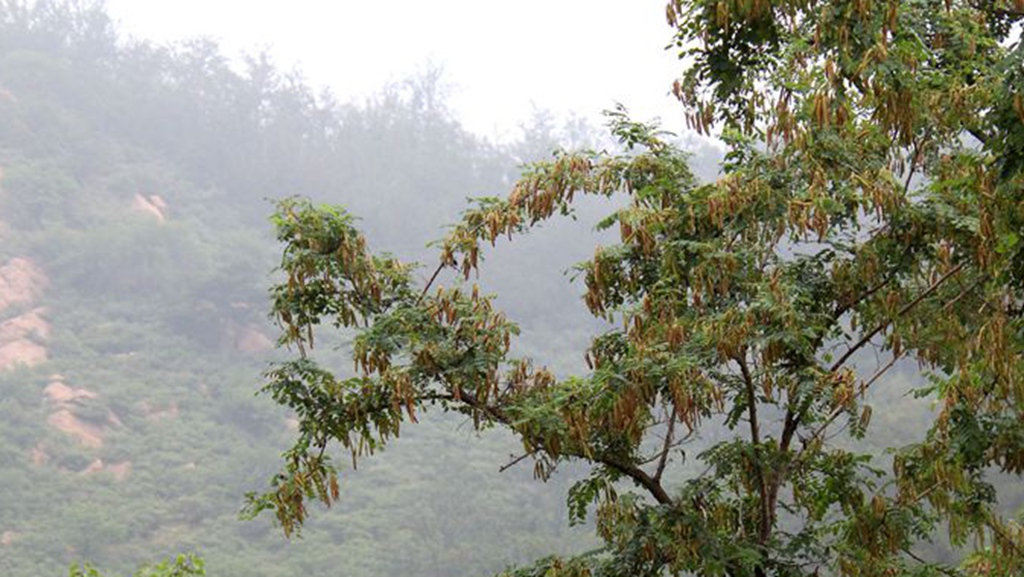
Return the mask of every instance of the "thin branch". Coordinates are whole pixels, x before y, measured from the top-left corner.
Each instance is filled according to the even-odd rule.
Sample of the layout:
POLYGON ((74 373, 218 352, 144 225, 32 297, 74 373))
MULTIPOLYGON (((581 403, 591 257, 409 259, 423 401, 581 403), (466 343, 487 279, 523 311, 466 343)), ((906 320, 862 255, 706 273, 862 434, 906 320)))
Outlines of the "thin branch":
POLYGON ((834 373, 840 368, 858 351, 892 323, 894 319, 904 315, 914 308, 921 302, 937 290, 941 285, 961 271, 965 265, 960 263, 937 280, 919 295, 899 310, 892 318, 885 320, 864 336, 855 344, 848 349, 828 370, 829 373, 834 373))
MULTIPOLYGON (((665 505, 671 505, 675 502, 658 481, 637 466, 620 460, 614 456, 605 454, 586 454, 582 451, 562 451, 561 455, 590 461, 604 465, 630 478, 637 484, 647 490, 658 503, 665 505)), ((492 419, 507 426, 515 432, 522 434, 513 427, 513 421, 501 408, 481 402, 471 393, 461 390, 459 399, 455 399, 453 395, 450 400, 455 401, 461 401, 471 408, 478 410, 486 414, 492 419)), ((536 446, 544 446, 541 441, 536 446)))
POLYGON ((868 389, 882 376, 892 368, 895 364, 903 355, 903 350, 898 355, 894 355, 886 365, 881 368, 866 382, 861 387, 860 394, 863 396, 868 389))
POLYGON ((499 468, 499 473, 502 473, 521 462, 527 458, 531 456, 531 453, 525 453, 499 468))
POLYGON ((420 304, 433 284, 436 280, 440 273, 445 267, 445 264, 442 262, 436 269, 424 287, 420 295, 417 300, 416 304, 420 304))
MULTIPOLYGON (((659 451, 643 458, 642 460, 638 461, 638 465, 646 465, 659 460, 665 454, 665 450, 659 450, 659 451)), ((668 448, 668 452, 685 444, 693 435, 687 435, 687 436, 671 444, 668 448)))
POLYGON ((660 482, 668 461, 668 456, 672 447, 672 443, 674 438, 674 428, 676 420, 676 413, 674 404, 668 419, 668 424, 663 447, 659 462, 653 479, 660 482))
POLYGON ((908 548, 903 548, 902 551, 914 560, 923 565, 929 566, 950 577, 962 577, 962 574, 940 565, 928 562, 916 554, 908 548))
MULTIPOLYGON (((887 364, 880 369, 867 381, 861 386, 860 391, 861 395, 865 394, 868 388, 872 385, 895 365, 896 362, 902 357, 903 353, 899 355, 894 355, 887 364)), ((843 407, 835 407, 826 420, 821 423, 812 433, 808 440, 812 440, 821 436, 824 432, 844 412, 843 407)), ((803 449, 799 452, 803 453, 803 449)), ((803 448, 806 448, 806 443, 803 448)))
MULTIPOLYGON (((810 408, 813 399, 809 397, 803 401, 795 412, 792 405, 788 405, 784 421, 784 425, 779 446, 783 452, 788 450, 796 432, 810 408)), ((896 278, 896 269, 888 273, 885 278, 849 302, 838 307, 832 316, 832 323, 838 322, 845 314, 890 284, 896 278)), ((820 347, 825 332, 823 332, 814 340, 814 349, 820 347)), ((911 248, 908 244, 901 258, 905 258, 909 253, 911 248)), ((889 227, 887 225, 877 232, 879 233, 889 227)))
POLYGON ((947 312, 959 301, 968 294, 972 292, 986 280, 986 276, 982 275, 970 285, 962 290, 956 297, 944 305, 943 309, 943 313, 947 312))
MULTIPOLYGON (((868 380, 860 388, 860 393, 862 397, 872 385, 888 372, 905 353, 901 351, 900 355, 895 355, 868 380)), ((817 427, 808 439, 812 440, 821 436, 824 432, 843 412, 842 407, 837 407, 830 414, 828 418, 817 427)), ((921 301, 924 296, 935 289, 937 285, 943 282, 960 269, 962 265, 957 267, 938 280, 917 298, 902 309, 897 315, 898 316, 904 313, 921 301)), ((944 312, 967 294, 972 291, 980 284, 982 279, 978 279, 946 304, 943 308, 944 312)), ((799 452, 803 453, 803 449, 799 452)))
MULTIPOLYGON (((444 262, 440 262, 432 275, 424 287, 415 304, 420 304, 425 297, 431 287, 438 277, 440 273, 446 266, 444 262)), ((470 234, 475 236, 483 227, 485 223, 481 222, 470 231, 470 234)))
POLYGON ((904 198, 908 194, 912 180, 915 174, 918 162, 919 152, 917 141, 915 140, 912 154, 911 155, 911 162, 907 177, 904 186, 903 192, 904 198))
MULTIPOLYGON (((665 505, 671 505, 675 503, 659 482, 642 470, 634 466, 622 463, 609 457, 594 456, 593 460, 621 473, 629 477, 636 483, 646 489, 655 499, 659 503, 665 505)), ((566 453, 567 455, 585 459, 590 458, 580 453, 566 453)))
MULTIPOLYGON (((897 268, 887 274, 884 279, 858 296, 847 304, 837 308, 832 318, 833 322, 837 322, 848 312, 861 303, 873 296, 879 291, 890 284, 896 277, 897 268)), ((911 247, 909 244, 904 250, 900 258, 901 260, 907 257, 911 251, 911 247)), ((888 228, 888 223, 883 229, 888 228)))

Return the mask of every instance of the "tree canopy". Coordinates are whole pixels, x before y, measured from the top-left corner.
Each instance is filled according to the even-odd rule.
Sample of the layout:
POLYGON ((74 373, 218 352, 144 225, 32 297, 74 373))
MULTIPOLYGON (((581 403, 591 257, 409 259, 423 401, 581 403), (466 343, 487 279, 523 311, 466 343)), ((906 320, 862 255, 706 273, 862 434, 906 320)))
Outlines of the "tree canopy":
POLYGON ((273 287, 273 316, 283 330, 279 342, 298 354, 268 370, 266 391, 300 418, 298 438, 266 495, 251 495, 250 512, 273 511, 287 535, 303 524, 310 499, 332 504, 342 493, 332 455, 339 444, 356 460, 381 448, 428 407, 466 414, 478 428, 503 427, 517 435, 542 480, 565 461, 584 461, 593 468, 567 495, 577 522, 593 508, 603 548, 580 557, 544 559, 511 575, 602 576, 690 574, 744 577, 821 575, 1019 575, 1024 569, 1024 531, 1002 509, 990 475, 1024 473, 1024 199, 1024 52, 1018 39, 1024 4, 1019 0, 672 0, 665 11, 686 71, 673 87, 694 130, 719 135, 729 148, 719 180, 703 184, 692 176, 685 154, 655 127, 613 111, 609 124, 622 152, 564 152, 528 167, 507 196, 477 199, 439 243, 439 265, 424 283, 412 263, 373 253, 345 210, 291 197, 281 202, 274 220, 283 249, 281 282, 273 287), (474 283, 487 247, 572 210, 574 201, 585 194, 625 199, 598 226, 618 229, 620 240, 577 266, 587 309, 608 324, 584 353, 590 372, 565 378, 510 352, 519 328, 474 283), (928 378, 914 393, 936 403, 928 434, 907 446, 891 447, 891 462, 857 448, 874 412, 866 399, 889 370, 907 362, 918 363, 928 378), (322 366, 312 356, 316 328, 324 323, 352 335, 353 373, 322 366), (953 564, 922 557, 914 547, 944 533, 966 556, 953 564), (686 442, 698 434, 714 440, 693 475, 680 470, 686 442))

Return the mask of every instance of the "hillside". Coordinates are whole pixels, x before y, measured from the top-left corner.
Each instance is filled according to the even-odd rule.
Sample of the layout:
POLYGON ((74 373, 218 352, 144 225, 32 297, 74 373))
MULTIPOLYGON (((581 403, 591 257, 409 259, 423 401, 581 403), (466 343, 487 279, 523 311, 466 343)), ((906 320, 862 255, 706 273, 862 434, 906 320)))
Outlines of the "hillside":
MULTIPOLYGON (((166 48, 120 38, 101 9, 75 2, 56 10, 28 9, 17 3, 0 8, 0 485, 0 573, 12 577, 63 575, 70 563, 86 560, 113 571, 127 571, 144 561, 182 551, 199 551, 214 575, 456 575, 478 574, 558 549, 577 549, 589 543, 585 532, 568 531, 562 498, 568 477, 535 483, 528 467, 497 473, 516 444, 499 434, 477 438, 458 420, 438 416, 346 479, 346 503, 309 526, 302 539, 286 542, 268 520, 238 521, 244 493, 262 488, 291 432, 289 416, 255 393, 273 346, 274 328, 265 320, 267 276, 276 262, 267 199, 301 193, 351 208, 376 244, 411 257, 432 258, 425 247, 457 213, 466 195, 501 192, 523 155, 548 153, 555 136, 540 129, 519 145, 496 147, 463 131, 445 108, 440 80, 434 71, 387 88, 365 103, 341 104, 256 54, 238 67, 208 41, 166 48)), ((525 329, 543 335, 574 324, 560 305, 574 298, 568 286, 558 286, 560 296, 532 312, 520 303, 525 329)), ((553 287, 532 282, 521 254, 501 277, 516 278, 528 296, 553 287)), ((542 265, 547 271, 564 269, 580 255, 567 250, 542 265)), ((588 228, 551 230, 570 236, 588 228)), ((554 350, 552 361, 572 365, 554 350)))

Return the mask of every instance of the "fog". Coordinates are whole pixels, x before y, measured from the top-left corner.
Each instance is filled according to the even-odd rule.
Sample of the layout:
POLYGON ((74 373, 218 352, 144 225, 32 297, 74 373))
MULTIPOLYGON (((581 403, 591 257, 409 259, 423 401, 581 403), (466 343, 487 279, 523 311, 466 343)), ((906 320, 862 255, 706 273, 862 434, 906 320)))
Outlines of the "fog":
POLYGON ((266 47, 283 69, 299 68, 315 86, 328 86, 344 100, 368 96, 385 84, 405 78, 431 64, 442 68, 451 87, 450 103, 458 119, 474 133, 504 141, 517 137, 522 121, 538 108, 599 121, 600 112, 621 101, 639 118, 660 117, 669 129, 682 129, 681 112, 668 91, 681 66, 673 53, 664 49, 672 37, 663 17, 664 3, 659 0, 643 0, 639 2, 570 0, 491 3, 466 0, 374 2, 322 2, 311 0, 246 2, 239 0, 108 0, 109 12, 127 33, 160 42, 172 42, 203 36, 219 41, 229 56, 266 47))

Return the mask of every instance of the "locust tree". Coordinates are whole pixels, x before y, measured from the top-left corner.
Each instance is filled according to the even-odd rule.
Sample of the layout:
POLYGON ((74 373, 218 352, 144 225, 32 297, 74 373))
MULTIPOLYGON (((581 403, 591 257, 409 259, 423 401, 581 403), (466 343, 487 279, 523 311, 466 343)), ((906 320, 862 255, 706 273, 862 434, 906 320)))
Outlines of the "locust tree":
POLYGON ((672 0, 665 10, 685 72, 673 86, 693 130, 718 135, 729 147, 719 180, 698 183, 687 167, 687 155, 656 129, 615 112, 609 124, 623 152, 564 152, 528 168, 506 197, 478 200, 439 243, 439 266, 427 281, 412 264, 372 252, 346 212, 299 199, 283 200, 275 217, 285 280, 273 288, 273 314, 296 357, 268 370, 266 390, 300 418, 298 438, 267 493, 251 496, 251 511, 272 510, 287 534, 302 524, 310 501, 334 502, 341 491, 331 457, 341 447, 355 459, 381 448, 428 406, 463 413, 479 427, 505 427, 519 438, 542 479, 567 460, 589 462, 592 472, 567 495, 576 519, 593 510, 604 549, 578 558, 547 558, 513 574, 562 576, 695 575, 742 577, 826 575, 1020 575, 1024 570, 1024 530, 1004 515, 988 476, 998 470, 1018 478, 1024 469, 1024 181, 1024 53, 1017 38, 1024 10, 1021 0, 672 0), (489 246, 570 211, 582 195, 619 196, 624 200, 599 225, 619 229, 620 239, 577 267, 586 286, 585 307, 609 323, 584 352, 590 372, 565 379, 509 351, 518 326, 471 283, 489 246), (935 402, 935 417, 926 435, 910 446, 894 447, 891 466, 851 448, 871 424, 870 392, 901 362, 916 362, 931 376, 916 393, 935 402), (346 378, 313 360, 314 327, 323 324, 352 331, 355 374, 346 378), (711 427, 724 428, 698 457, 703 474, 680 474, 678 443, 711 427), (943 566, 915 553, 915 546, 942 534, 964 553, 963 561, 943 566), (441 282, 449 268, 466 280, 441 282))

